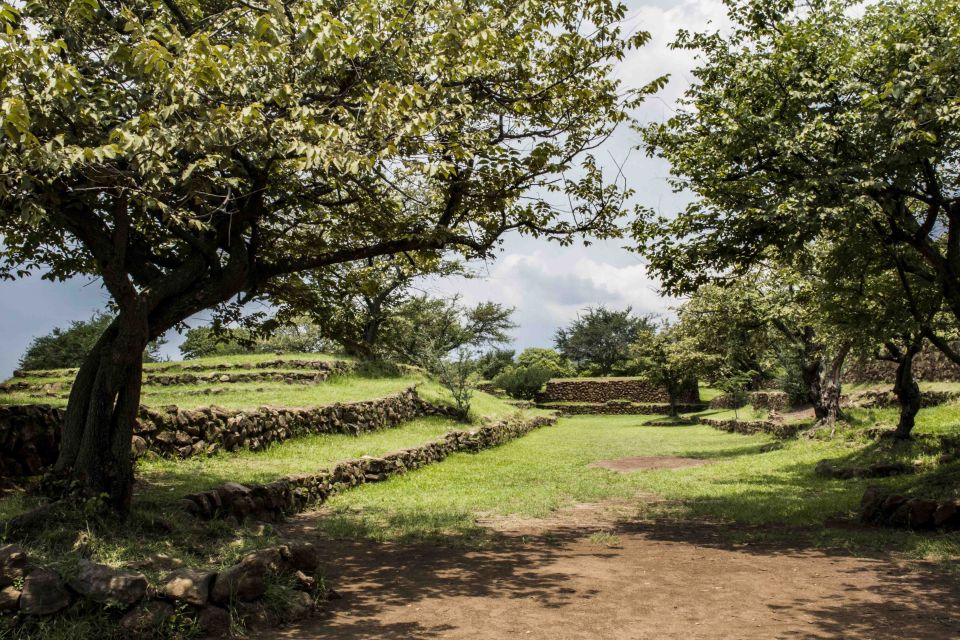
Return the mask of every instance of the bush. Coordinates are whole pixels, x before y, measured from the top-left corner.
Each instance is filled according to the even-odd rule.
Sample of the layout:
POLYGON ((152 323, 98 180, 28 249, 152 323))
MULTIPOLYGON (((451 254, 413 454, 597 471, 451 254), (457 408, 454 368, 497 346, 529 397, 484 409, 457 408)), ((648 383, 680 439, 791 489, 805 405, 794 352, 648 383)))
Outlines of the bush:
POLYGON ((530 366, 508 366, 492 381, 495 386, 502 389, 513 398, 527 400, 533 400, 547 381, 554 377, 552 370, 543 366, 534 365, 530 366))

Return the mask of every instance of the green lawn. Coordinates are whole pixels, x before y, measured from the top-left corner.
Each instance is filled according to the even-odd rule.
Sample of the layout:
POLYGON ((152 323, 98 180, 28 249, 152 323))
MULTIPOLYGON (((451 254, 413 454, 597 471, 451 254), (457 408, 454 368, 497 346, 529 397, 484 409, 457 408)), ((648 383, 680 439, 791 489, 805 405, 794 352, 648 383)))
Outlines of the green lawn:
POLYGON ((449 419, 435 418, 424 418, 407 422, 398 427, 355 436, 343 434, 316 435, 293 439, 275 444, 262 452, 245 451, 183 460, 165 459, 138 462, 137 474, 140 482, 140 494, 145 499, 160 500, 169 498, 175 500, 186 494, 212 488, 228 481, 247 483, 266 483, 286 475, 318 472, 335 464, 339 461, 368 455, 377 456, 400 449, 416 446, 437 438, 450 431, 467 428, 462 424, 449 419))
MULTIPOLYGON (((761 452, 761 446, 775 442, 767 436, 742 436, 725 433, 706 426, 668 427, 640 426, 647 416, 580 416, 566 419, 499 448, 474 455, 457 454, 441 464, 382 484, 366 486, 334 498, 329 504, 334 513, 320 523, 333 536, 370 536, 379 539, 451 539, 475 544, 487 536, 475 523, 480 515, 539 517, 565 505, 654 494, 668 503, 651 504, 637 498, 636 517, 694 518, 731 523, 789 525, 803 529, 814 541, 861 550, 881 547, 901 549, 915 555, 939 558, 960 556, 960 535, 921 535, 900 531, 850 531, 823 527, 830 516, 852 517, 867 484, 886 485, 908 491, 934 477, 955 477, 957 464, 931 469, 929 474, 886 479, 842 481, 821 479, 814 474, 815 463, 827 457, 841 461, 864 451, 863 444, 840 437, 830 441, 792 440, 771 451, 761 452), (586 466, 596 460, 649 455, 665 455, 713 459, 714 464, 695 468, 620 473, 586 466)), ((951 429, 960 434, 960 412, 954 409, 951 429)), ((916 454, 909 444, 905 452, 887 452, 890 458, 916 454)))

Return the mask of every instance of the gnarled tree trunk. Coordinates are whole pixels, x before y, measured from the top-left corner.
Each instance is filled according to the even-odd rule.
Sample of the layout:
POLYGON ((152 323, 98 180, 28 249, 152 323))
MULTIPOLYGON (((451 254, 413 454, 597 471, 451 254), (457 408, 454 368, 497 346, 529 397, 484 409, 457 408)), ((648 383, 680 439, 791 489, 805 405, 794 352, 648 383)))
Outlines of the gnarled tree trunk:
POLYGON ((66 413, 60 452, 54 467, 54 476, 68 483, 70 490, 86 496, 107 495, 110 506, 123 514, 129 510, 132 489, 133 467, 130 450, 133 430, 138 413, 142 379, 142 356, 150 337, 145 313, 122 311, 108 328, 88 355, 79 370, 71 391, 66 413))
POLYGON ((893 436, 899 439, 909 439, 915 424, 915 419, 921 407, 922 397, 919 386, 914 377, 912 365, 916 355, 920 352, 922 345, 922 339, 911 342, 904 352, 891 345, 887 347, 897 364, 894 392, 898 399, 900 406, 900 414, 897 428, 893 436))

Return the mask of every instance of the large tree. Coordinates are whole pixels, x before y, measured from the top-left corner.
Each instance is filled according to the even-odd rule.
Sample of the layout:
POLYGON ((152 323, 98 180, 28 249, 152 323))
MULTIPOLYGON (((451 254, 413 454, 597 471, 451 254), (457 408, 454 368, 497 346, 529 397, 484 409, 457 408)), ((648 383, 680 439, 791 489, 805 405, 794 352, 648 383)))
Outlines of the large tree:
POLYGON ((42 267, 51 279, 84 274, 101 278, 119 313, 84 361, 71 391, 56 473, 82 492, 107 495, 114 509, 128 509, 132 486, 131 434, 140 399, 141 355, 147 343, 201 310, 245 302, 277 277, 400 252, 453 250, 472 257, 488 255, 504 233, 513 230, 570 241, 579 233, 613 234, 624 191, 604 183, 588 152, 605 139, 645 91, 624 93, 610 74, 612 62, 649 37, 643 33, 624 38, 618 29, 626 9, 612 0, 491 1, 476 5, 462 0, 293 0, 284 3, 232 0, 52 0, 46 3, 0 3, 0 224, 3 276, 16 276, 42 267), (570 195, 573 210, 561 212, 536 195, 563 189, 570 195), (576 181, 563 177, 581 165, 576 181))
POLYGON ((612 310, 602 306, 589 307, 566 327, 557 330, 554 339, 556 348, 564 358, 572 361, 580 372, 606 376, 616 373, 628 373, 630 354, 630 347, 641 335, 653 332, 653 323, 650 318, 634 315, 630 306, 623 310, 612 310))
POLYGON ((269 285, 273 300, 280 303, 279 317, 283 318, 305 315, 311 318, 324 337, 340 345, 347 354, 365 360, 375 360, 384 356, 383 333, 411 299, 417 296, 413 287, 416 280, 425 276, 442 277, 453 275, 470 275, 460 262, 442 259, 434 255, 409 252, 403 254, 383 256, 340 265, 309 274, 294 274, 269 285))
MULTIPOLYGON (((675 116, 643 131, 650 152, 670 161, 676 189, 691 191, 697 198, 674 219, 643 215, 635 228, 653 269, 672 293, 688 291, 721 273, 742 273, 774 253, 788 260, 812 240, 828 235, 840 242, 873 246, 888 253, 900 268, 917 274, 916 285, 940 291, 955 318, 960 318, 960 106, 960 2, 956 0, 886 0, 870 3, 830 0, 808 2, 743 0, 729 3, 733 28, 728 35, 681 33, 676 46, 698 51, 701 62, 675 116)), ((915 317, 930 340, 959 363, 960 357, 919 309, 915 317)))

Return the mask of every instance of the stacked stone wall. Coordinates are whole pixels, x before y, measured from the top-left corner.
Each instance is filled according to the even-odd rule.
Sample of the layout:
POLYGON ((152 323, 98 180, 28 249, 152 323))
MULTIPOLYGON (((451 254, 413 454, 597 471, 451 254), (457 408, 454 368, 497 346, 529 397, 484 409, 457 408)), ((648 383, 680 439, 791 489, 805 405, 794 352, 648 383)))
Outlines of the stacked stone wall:
POLYGON ((706 418, 699 418, 700 423, 728 432, 749 435, 761 433, 767 433, 779 438, 788 438, 794 436, 805 425, 764 420, 756 421, 722 420, 706 418))
MULTIPOLYGON (((221 451, 262 450, 272 443, 309 434, 340 433, 356 434, 392 427, 421 416, 453 415, 450 409, 433 405, 421 399, 413 387, 398 394, 381 399, 308 408, 287 408, 265 407, 249 410, 226 409, 214 406, 196 409, 141 407, 132 445, 133 456, 156 455, 182 458, 221 451)), ((0 478, 36 475, 53 463, 57 456, 65 409, 42 405, 0 405, 0 478)))
POLYGON ((521 436, 537 428, 555 423, 557 418, 542 416, 525 420, 507 420, 484 426, 472 431, 452 431, 437 440, 418 447, 404 449, 379 457, 365 457, 341 462, 331 469, 314 474, 286 477, 267 484, 251 485, 229 482, 214 489, 185 496, 183 504, 188 511, 201 518, 232 517, 242 520, 250 517, 260 520, 274 520, 319 505, 333 495, 360 484, 383 481, 390 477, 440 461, 457 452, 474 452, 493 447, 521 436))
MULTIPOLYGON (((841 381, 846 384, 863 384, 883 382, 893 385, 895 378, 896 364, 891 362, 868 357, 849 359, 845 366, 841 381)), ((919 381, 936 382, 953 382, 960 381, 960 367, 948 359, 940 352, 934 348, 928 347, 915 358, 913 368, 915 378, 919 381)), ((954 348, 960 346, 955 344, 954 348)))
MULTIPOLYGON (((546 383, 544 390, 537 397, 537 402, 571 402, 604 403, 610 401, 625 400, 637 403, 669 403, 669 397, 665 390, 639 379, 597 378, 567 380, 552 380, 546 383)), ((699 402, 699 392, 696 382, 692 381, 680 396, 679 401, 686 404, 695 404, 699 402)))
MULTIPOLYGON (((670 413, 670 404, 640 404, 628 402, 618 402, 612 401, 603 403, 589 404, 537 404, 539 408, 557 410, 563 415, 569 416, 578 415, 659 415, 670 413)), ((677 406, 678 413, 690 413, 700 411, 706 407, 702 404, 681 404, 677 406)))

